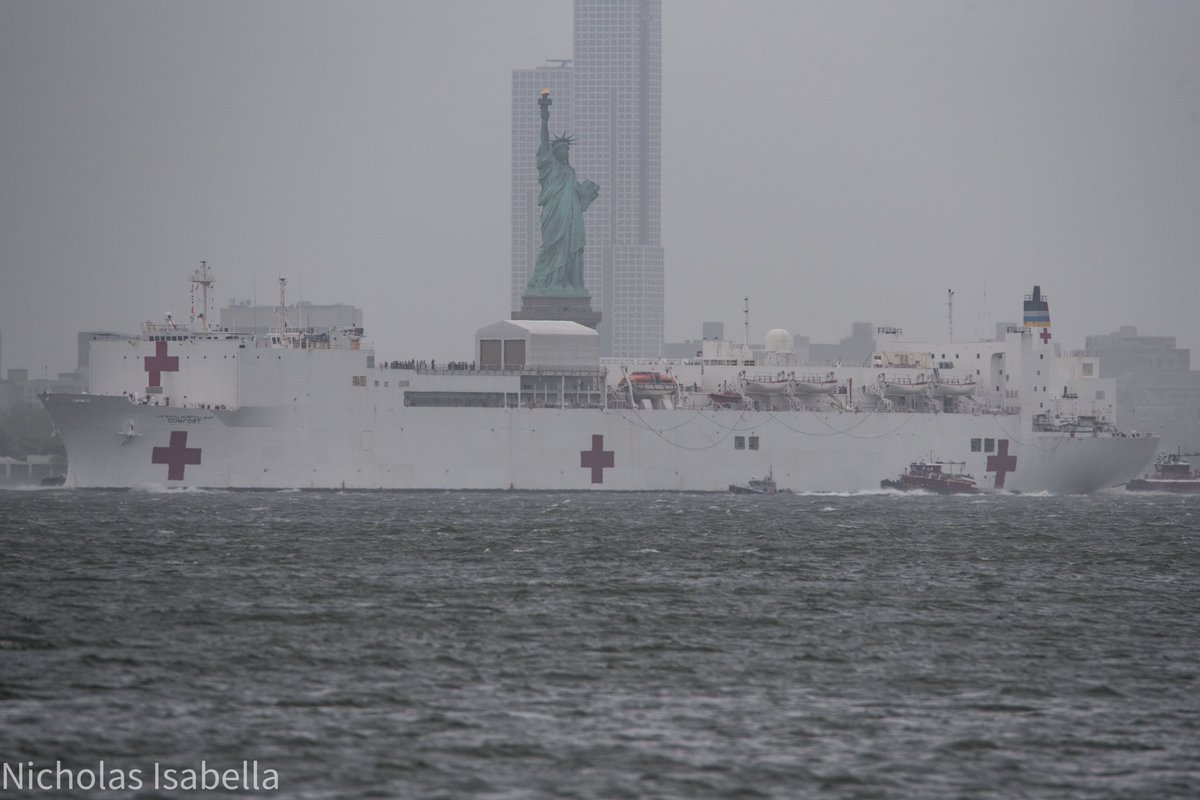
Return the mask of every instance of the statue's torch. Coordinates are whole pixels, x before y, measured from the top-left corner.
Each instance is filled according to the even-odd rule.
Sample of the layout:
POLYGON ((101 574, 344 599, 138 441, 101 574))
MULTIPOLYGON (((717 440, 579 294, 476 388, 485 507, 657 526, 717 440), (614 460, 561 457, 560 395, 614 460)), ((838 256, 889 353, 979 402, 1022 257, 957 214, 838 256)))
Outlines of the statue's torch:
POLYGON ((551 104, 550 91, 548 88, 543 88, 538 102, 539 107, 543 109, 548 109, 551 104))

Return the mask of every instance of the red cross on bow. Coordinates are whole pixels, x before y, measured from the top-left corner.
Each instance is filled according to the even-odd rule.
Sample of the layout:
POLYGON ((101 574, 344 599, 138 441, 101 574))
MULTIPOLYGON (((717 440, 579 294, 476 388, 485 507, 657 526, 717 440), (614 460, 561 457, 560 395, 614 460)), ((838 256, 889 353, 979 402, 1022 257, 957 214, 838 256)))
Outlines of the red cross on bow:
POLYGON ((1051 334, 1049 328, 1044 328, 1039 335, 1043 342, 1044 343, 1048 343, 1051 338, 1051 334))
POLYGON ((168 480, 184 480, 185 465, 199 465, 201 461, 201 448, 190 448, 186 446, 188 433, 184 431, 171 431, 168 447, 154 447, 151 460, 153 464, 168 464, 168 480))

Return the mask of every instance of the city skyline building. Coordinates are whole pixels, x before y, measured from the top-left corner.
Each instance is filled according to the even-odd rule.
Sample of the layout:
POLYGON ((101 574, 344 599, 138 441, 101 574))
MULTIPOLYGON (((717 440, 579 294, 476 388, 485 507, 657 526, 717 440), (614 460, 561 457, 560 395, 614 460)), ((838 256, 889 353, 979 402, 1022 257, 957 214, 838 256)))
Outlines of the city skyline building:
POLYGON ((550 124, 557 134, 565 127, 577 137, 570 159, 580 179, 591 179, 600 185, 600 195, 584 216, 587 239, 583 277, 594 307, 603 314, 599 328, 601 355, 620 357, 656 357, 662 354, 664 334, 664 252, 661 244, 662 40, 661 0, 574 0, 572 65, 513 72, 513 247, 512 308, 517 310, 538 250, 531 243, 531 227, 539 240, 535 156, 539 121, 535 101, 540 88, 550 88, 554 102, 550 124), (545 83, 526 93, 530 81, 567 78, 554 70, 570 72, 570 91, 545 83), (559 101, 569 98, 570 111, 559 101))
MULTIPOLYGON (((287 320, 288 326, 324 333, 336 328, 345 329, 363 327, 363 311, 358 307, 344 303, 322 304, 302 301, 285 305, 283 317, 287 320)), ((231 299, 230 303, 219 311, 219 328, 242 333, 264 334, 281 327, 280 307, 276 305, 258 305, 249 300, 238 302, 231 299)))
POLYGON ((1085 354, 1099 357, 1100 377, 1116 379, 1116 423, 1122 430, 1159 434, 1162 438, 1162 449, 1170 451, 1180 449, 1194 453, 1200 451, 1200 371, 1191 370, 1189 349, 1178 347, 1175 336, 1140 335, 1136 326, 1121 326, 1116 332, 1086 336, 1085 354))

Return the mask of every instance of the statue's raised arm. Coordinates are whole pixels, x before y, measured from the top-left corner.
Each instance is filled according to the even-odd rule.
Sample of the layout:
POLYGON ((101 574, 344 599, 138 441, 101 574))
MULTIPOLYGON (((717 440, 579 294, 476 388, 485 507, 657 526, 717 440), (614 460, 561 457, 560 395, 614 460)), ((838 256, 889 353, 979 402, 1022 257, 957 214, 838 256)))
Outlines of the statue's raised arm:
POLYGON ((549 124, 549 110, 551 103, 548 89, 544 89, 538 101, 541 117, 540 147, 549 150, 550 145, 549 124))
POLYGON ((569 149, 574 139, 565 133, 551 140, 549 130, 549 113, 551 102, 548 89, 544 89, 538 100, 541 118, 540 144, 537 153, 538 178, 541 189, 537 204, 542 207, 541 222, 542 240, 533 274, 530 279, 526 294, 548 296, 588 296, 583 280, 583 253, 585 241, 583 213, 598 196, 600 187, 592 181, 577 182, 574 168, 569 164, 569 149))

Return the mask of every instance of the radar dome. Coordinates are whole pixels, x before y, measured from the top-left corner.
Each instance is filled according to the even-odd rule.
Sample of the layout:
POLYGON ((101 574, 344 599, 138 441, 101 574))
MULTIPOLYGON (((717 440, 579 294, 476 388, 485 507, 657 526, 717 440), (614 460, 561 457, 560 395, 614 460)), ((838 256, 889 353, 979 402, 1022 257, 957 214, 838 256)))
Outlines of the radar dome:
POLYGON ((791 353, 793 350, 793 336, 786 330, 777 328, 767 332, 765 339, 765 347, 767 352, 774 353, 791 353))

